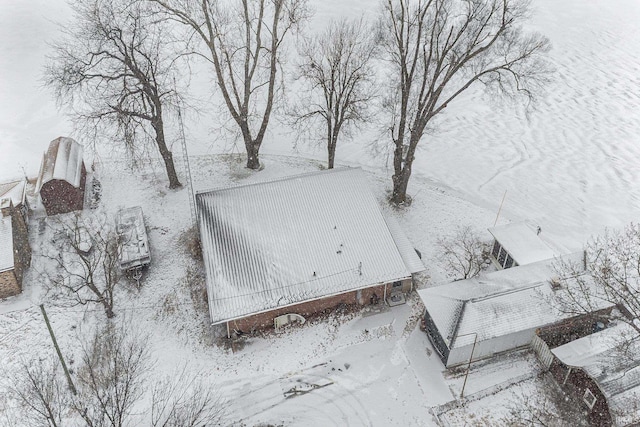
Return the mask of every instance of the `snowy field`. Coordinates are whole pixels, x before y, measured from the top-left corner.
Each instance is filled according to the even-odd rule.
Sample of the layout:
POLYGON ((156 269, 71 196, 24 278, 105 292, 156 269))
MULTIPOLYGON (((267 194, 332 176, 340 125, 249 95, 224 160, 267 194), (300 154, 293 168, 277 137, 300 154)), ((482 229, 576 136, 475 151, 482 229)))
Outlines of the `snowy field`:
MULTIPOLYGON (((506 190, 504 213, 508 218, 530 220, 571 249, 579 248, 588 236, 602 231, 605 226, 618 227, 636 219, 639 205, 640 121, 640 3, 635 0, 533 0, 530 26, 549 37, 553 46, 550 56, 556 71, 555 80, 548 86, 546 96, 529 112, 518 106, 485 102, 480 93, 470 92, 447 109, 435 134, 424 138, 413 169, 415 174, 452 189, 477 204, 496 210, 506 190)), ((41 154, 53 138, 70 131, 68 122, 56 110, 50 94, 41 88, 39 79, 49 40, 56 36, 53 20, 63 20, 70 12, 63 0, 33 1, 5 0, 0 3, 0 151, 0 178, 20 176, 23 165, 30 176, 37 173, 41 154)), ((205 121, 200 117, 188 123, 190 153, 194 154, 221 153, 230 149, 230 142, 219 140, 214 130, 221 125, 212 112, 205 121)), ((363 164, 374 170, 389 172, 388 158, 370 153, 370 143, 382 137, 378 132, 363 132, 352 142, 338 146, 337 158, 344 162, 363 164)), ((308 29, 318 31, 331 19, 343 16, 375 16, 376 11, 369 1, 311 1, 316 12, 308 29)), ((277 120, 273 120, 270 133, 262 148, 265 154, 293 154, 324 159, 324 150, 301 144, 297 153, 291 152, 293 138, 277 120)), ((193 92, 209 99, 210 70, 201 70, 194 80, 193 92)), ((412 183, 408 193, 420 196, 419 187, 412 183)))
MULTIPOLYGON (((446 110, 437 133, 426 136, 418 153, 409 190, 415 201, 410 208, 396 214, 415 247, 429 263, 430 284, 445 279, 434 254, 436 238, 451 235, 458 225, 468 225, 480 232, 493 225, 504 192, 506 198, 500 221, 525 220, 542 227, 544 234, 569 249, 578 249, 589 235, 639 219, 640 196, 640 2, 633 0, 533 0, 534 13, 530 25, 549 37, 553 46, 550 56, 556 70, 555 79, 536 108, 527 112, 519 106, 486 103, 479 92, 471 92, 446 110)), ((279 334, 252 338, 236 353, 214 342, 204 313, 193 308, 184 278, 192 262, 180 238, 191 222, 186 190, 168 191, 163 171, 158 165, 149 165, 142 171, 129 171, 122 162, 103 159, 95 174, 103 182, 103 210, 111 216, 121 206, 142 205, 148 220, 153 262, 140 291, 121 291, 116 306, 118 319, 137 326, 150 337, 157 362, 153 374, 166 373, 183 363, 202 375, 228 399, 229 423, 253 425, 261 422, 290 425, 435 425, 432 409, 457 399, 461 390, 462 377, 444 373, 424 334, 415 327, 420 307, 416 301, 384 311, 333 317, 279 334)), ((31 177, 37 173, 41 154, 51 140, 70 131, 69 125, 38 81, 48 41, 56 35, 52 20, 64 19, 70 13, 62 0, 4 0, 0 2, 0 179, 22 175, 21 165, 31 177)), ((0 355, 5 375, 24 359, 54 355, 37 303, 45 302, 65 356, 74 360, 77 337, 104 315, 99 308, 59 309, 43 296, 38 279, 43 260, 38 256, 50 243, 52 229, 41 234, 32 226, 34 258, 22 295, 0 303, 0 355)), ((319 169, 325 151, 303 144, 294 153, 291 135, 276 121, 263 147, 265 170, 256 173, 245 170, 240 159, 216 154, 228 151, 230 143, 216 140, 211 132, 219 123, 207 118, 187 123, 195 190, 256 181, 319 169)), ((380 136, 373 131, 360 133, 357 139, 338 147, 338 164, 364 166, 382 203, 389 188, 391 171, 385 157, 371 154, 370 143, 380 136)), ((537 367, 527 354, 472 371, 467 386, 473 395, 518 377, 535 377, 537 367)), ((369 1, 313 1, 317 12, 310 28, 317 31, 332 17, 374 12, 369 1)), ((497 408, 494 414, 505 414, 509 399, 501 392, 463 408, 445 412, 452 425, 486 417, 485 407, 497 408)), ((9 401, 0 393, 0 409, 20 411, 9 401)), ((537 387, 533 379, 522 386, 525 390, 537 387)))

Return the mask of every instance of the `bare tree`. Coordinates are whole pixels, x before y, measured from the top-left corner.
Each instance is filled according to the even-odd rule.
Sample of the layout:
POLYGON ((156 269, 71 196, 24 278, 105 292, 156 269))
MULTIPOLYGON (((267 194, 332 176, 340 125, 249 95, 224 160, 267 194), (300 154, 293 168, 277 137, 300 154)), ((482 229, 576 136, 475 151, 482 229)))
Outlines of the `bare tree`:
POLYGON ((55 235, 56 247, 53 254, 43 255, 55 261, 56 272, 47 271, 46 276, 52 291, 62 291, 67 300, 73 305, 84 305, 92 303, 97 303, 102 305, 108 318, 114 318, 114 292, 120 281, 120 277, 117 235, 107 223, 107 219, 103 216, 95 215, 84 221, 80 213, 75 213, 70 216, 60 218, 57 224, 55 235))
POLYGON ((506 426, 539 427, 586 427, 590 425, 588 414, 583 404, 571 394, 564 392, 547 372, 542 378, 535 390, 524 393, 517 393, 508 405, 508 414, 497 424, 506 426))
POLYGON ((407 189, 418 144, 434 118, 461 94, 474 84, 481 84, 504 95, 522 95, 529 100, 533 99, 539 84, 545 81, 549 68, 544 60, 544 55, 549 49, 549 42, 543 36, 523 32, 520 25, 526 15, 528 2, 524 0, 385 0, 382 21, 387 57, 393 68, 390 75, 391 91, 384 104, 391 120, 389 127, 393 144, 393 163, 394 169, 392 203, 399 204, 407 202, 407 189))
POLYGON ((110 322, 103 328, 97 328, 90 342, 82 344, 81 355, 82 367, 77 371, 78 385, 78 395, 73 398, 72 407, 84 421, 88 427, 100 427, 104 426, 117 427, 132 425, 131 412, 134 406, 144 394, 144 375, 149 369, 149 341, 131 330, 130 325, 117 325, 110 322))
POLYGON ((168 48, 170 44, 170 32, 157 18, 152 16, 142 3, 125 0, 68 0, 75 13, 75 19, 65 28, 63 37, 52 45, 54 52, 45 71, 45 84, 53 89, 59 103, 71 106, 77 124, 90 130, 95 138, 103 131, 110 136, 110 140, 123 140, 130 154, 135 155, 146 143, 153 141, 164 162, 170 188, 181 187, 175 168, 172 154, 165 140, 165 128, 166 112, 175 108, 180 100, 175 84, 178 75, 176 65, 168 48))
POLYGON ((552 284, 558 291, 550 302, 562 312, 577 315, 599 312, 604 321, 621 321, 627 323, 640 335, 640 277, 640 224, 630 224, 621 231, 608 231, 602 236, 595 236, 586 244, 582 263, 560 260, 556 263, 557 277, 552 284), (602 306, 613 305, 618 308, 609 312, 601 312, 602 306))
POLYGON ((202 373, 187 373, 186 365, 174 375, 156 383, 152 390, 151 423, 153 427, 189 427, 221 425, 224 418, 223 403, 217 393, 210 387, 205 385, 201 378, 202 373))
POLYGON ((222 2, 211 0, 150 0, 158 5, 174 20, 190 28, 205 45, 208 52, 200 55, 213 65, 217 82, 227 108, 233 120, 237 125, 242 136, 247 154, 247 168, 259 169, 259 151, 269 123, 274 101, 282 44, 288 33, 307 17, 306 0, 243 0, 239 2, 222 2))
POLYGON ((130 318, 118 322, 110 322, 93 330, 88 341, 80 341, 80 362, 74 376, 77 394, 71 394, 63 375, 56 367, 56 363, 44 363, 37 359, 24 364, 11 379, 10 396, 15 398, 21 408, 18 419, 12 420, 12 424, 48 427, 60 427, 64 425, 85 425, 89 427, 120 427, 132 425, 151 425, 155 427, 193 427, 207 425, 220 425, 224 423, 224 404, 217 390, 206 384, 201 372, 189 372, 187 366, 149 387, 149 371, 153 365, 149 349, 149 341, 131 326, 130 318), (150 403, 144 407, 145 399, 150 403))
POLYGON ((441 238, 437 240, 437 245, 439 249, 439 255, 444 264, 446 272, 456 280, 461 280, 471 278, 476 276, 486 269, 490 263, 489 255, 490 251, 490 247, 488 243, 482 241, 473 231, 468 225, 467 227, 459 228, 454 236, 450 238, 441 238))
POLYGON ((54 427, 63 427, 64 414, 68 407, 69 399, 66 383, 56 368, 57 364, 53 361, 34 360, 29 362, 24 362, 12 377, 9 392, 24 409, 20 413, 20 421, 31 426, 54 427))
POLYGON ((335 153, 339 136, 350 136, 350 130, 368 119, 369 105, 375 94, 374 81, 375 74, 371 61, 376 48, 376 32, 362 21, 343 20, 332 22, 324 33, 312 38, 300 48, 301 62, 298 68, 299 76, 304 82, 299 104, 293 107, 294 125, 303 130, 308 125, 318 129, 326 143, 328 154, 328 169, 334 168, 335 153))

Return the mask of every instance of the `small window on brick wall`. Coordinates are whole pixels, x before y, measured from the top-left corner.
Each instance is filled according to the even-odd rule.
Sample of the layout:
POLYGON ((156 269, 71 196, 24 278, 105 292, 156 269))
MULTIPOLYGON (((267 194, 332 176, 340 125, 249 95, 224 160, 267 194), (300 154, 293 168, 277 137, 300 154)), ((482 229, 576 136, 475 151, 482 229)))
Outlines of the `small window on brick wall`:
POLYGON ((590 408, 588 409, 593 409, 597 399, 590 390, 590 389, 587 388, 583 396, 583 400, 585 404, 590 408))

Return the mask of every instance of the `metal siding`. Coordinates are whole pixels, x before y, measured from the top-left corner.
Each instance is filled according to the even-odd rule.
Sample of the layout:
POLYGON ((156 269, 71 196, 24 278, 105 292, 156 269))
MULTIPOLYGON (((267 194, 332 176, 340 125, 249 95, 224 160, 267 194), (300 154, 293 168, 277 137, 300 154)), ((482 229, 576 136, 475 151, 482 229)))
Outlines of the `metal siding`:
POLYGON ((14 251, 13 240, 12 221, 10 216, 5 217, 0 217, 0 272, 14 268, 14 251))
POLYGON ((83 147, 73 139, 66 137, 59 137, 51 142, 48 149, 44 154, 38 179, 36 188, 36 192, 40 192, 41 189, 48 181, 59 180, 65 181, 76 188, 81 187, 83 160, 83 147))

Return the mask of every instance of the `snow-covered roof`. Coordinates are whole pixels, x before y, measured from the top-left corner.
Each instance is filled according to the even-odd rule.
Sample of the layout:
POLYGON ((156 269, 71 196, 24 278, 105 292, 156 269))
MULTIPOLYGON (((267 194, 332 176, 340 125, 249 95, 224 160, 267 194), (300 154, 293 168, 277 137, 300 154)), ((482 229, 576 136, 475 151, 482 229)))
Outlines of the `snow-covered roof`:
POLYGON ((281 307, 410 277, 411 272, 405 263, 361 169, 334 169, 267 182, 201 193, 196 195, 202 246, 206 271, 210 312, 214 324, 281 307))
POLYGON ((610 408, 617 412, 628 410, 632 407, 629 403, 640 401, 640 345, 637 338, 637 333, 631 326, 622 323, 568 343, 551 350, 554 355, 565 364, 569 366, 582 368, 596 383, 607 399, 610 408))
POLYGON ((14 268, 14 252, 13 243, 12 224, 11 217, 0 218, 0 272, 14 268))
POLYGON ((426 269, 422 261, 418 256, 415 249, 409 240, 395 217, 389 214, 385 214, 383 213, 386 223, 398 250, 406 266, 412 274, 418 273, 423 271, 426 269))
POLYGON ((19 206, 25 202, 26 198, 26 178, 21 180, 13 181, 12 182, 0 183, 0 201, 7 200, 11 200, 14 206, 19 206))
POLYGON ((523 222, 518 223, 512 223, 487 229, 491 234, 519 265, 523 265, 554 258, 557 254, 543 242, 535 232, 531 228, 523 222))
POLYGON ((65 137, 59 137, 51 142, 48 149, 44 154, 36 187, 36 191, 39 192, 42 186, 46 183, 52 180, 64 180, 78 189, 81 182, 81 174, 83 162, 83 149, 81 145, 71 138, 65 137))
MULTIPOLYGON (((556 276, 554 265, 555 260, 547 260, 535 263, 489 273, 480 278, 463 280, 419 290, 418 292, 427 310, 447 344, 450 348, 461 347, 472 343, 476 333, 478 342, 517 332, 545 326, 572 317, 553 309, 546 300, 554 294, 548 281, 556 276)), ((566 262, 576 262, 582 258, 583 253, 579 252, 562 257, 566 262)), ((610 305, 602 302, 602 309, 610 305)))
POLYGON ((138 205, 120 210, 116 215, 116 231, 119 237, 119 247, 120 265, 122 269, 127 270, 133 268, 141 267, 149 264, 151 260, 147 233, 146 232, 142 208, 138 205))

